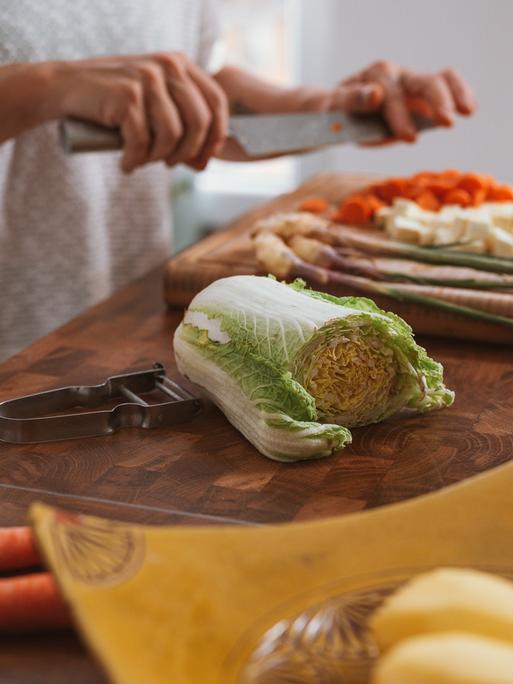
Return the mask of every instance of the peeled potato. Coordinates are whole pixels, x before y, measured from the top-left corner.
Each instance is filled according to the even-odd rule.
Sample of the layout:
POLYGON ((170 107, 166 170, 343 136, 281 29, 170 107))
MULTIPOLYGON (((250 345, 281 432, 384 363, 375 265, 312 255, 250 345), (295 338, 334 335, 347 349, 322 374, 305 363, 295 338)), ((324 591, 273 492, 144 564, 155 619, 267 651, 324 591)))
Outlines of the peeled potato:
POLYGON ((446 632, 440 634, 414 637, 403 642, 391 649, 381 660, 375 670, 372 679, 372 684, 513 684, 513 646, 503 642, 469 634, 453 632, 446 632))
POLYGON ((442 568, 416 577, 387 600, 371 619, 371 626, 380 649, 384 651, 403 639, 418 635, 452 631, 472 633, 513 643, 513 582, 490 574, 464 569, 442 568))

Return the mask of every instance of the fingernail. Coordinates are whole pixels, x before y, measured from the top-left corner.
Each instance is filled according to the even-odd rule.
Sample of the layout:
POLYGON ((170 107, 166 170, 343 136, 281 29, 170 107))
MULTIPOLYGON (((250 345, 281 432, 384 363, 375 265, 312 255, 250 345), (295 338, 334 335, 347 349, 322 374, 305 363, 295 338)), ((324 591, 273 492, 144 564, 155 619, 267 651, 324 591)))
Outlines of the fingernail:
POLYGON ((452 126, 454 122, 454 117, 453 119, 452 113, 446 110, 442 110, 438 113, 438 117, 441 124, 445 126, 450 127, 452 126))
POLYGON ((408 128, 410 129, 405 129, 405 130, 402 136, 402 140, 409 143, 413 143, 416 141, 417 135, 415 130, 408 128))
POLYGON ((204 161, 203 160, 199 160, 193 164, 192 165, 194 169, 198 171, 204 171, 208 164, 208 160, 204 161))

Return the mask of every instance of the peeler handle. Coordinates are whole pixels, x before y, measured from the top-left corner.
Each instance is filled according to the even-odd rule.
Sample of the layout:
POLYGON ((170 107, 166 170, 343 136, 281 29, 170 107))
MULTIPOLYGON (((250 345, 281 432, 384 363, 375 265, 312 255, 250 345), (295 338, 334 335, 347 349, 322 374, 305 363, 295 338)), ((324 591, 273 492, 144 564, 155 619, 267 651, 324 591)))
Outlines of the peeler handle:
POLYGON ((111 376, 103 384, 84 386, 69 386, 0 402, 0 442, 17 443, 35 443, 112 434, 122 428, 130 427, 151 428, 170 425, 190 419, 199 414, 205 405, 204 400, 194 396, 167 377, 163 364, 155 363, 152 369, 111 376), (148 404, 138 393, 149 393, 157 390, 165 395, 168 401, 148 404), (116 398, 122 401, 109 410, 84 411, 116 398), (72 408, 80 410, 69 413, 72 408))

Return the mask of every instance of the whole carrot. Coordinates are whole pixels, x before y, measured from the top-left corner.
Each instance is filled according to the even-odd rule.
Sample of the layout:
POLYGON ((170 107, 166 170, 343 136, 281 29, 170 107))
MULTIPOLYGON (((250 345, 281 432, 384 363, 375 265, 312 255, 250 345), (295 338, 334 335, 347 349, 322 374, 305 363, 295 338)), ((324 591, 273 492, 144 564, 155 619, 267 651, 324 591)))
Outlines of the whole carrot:
POLYGON ((71 618, 68 610, 62 599, 52 576, 46 572, 42 572, 8 578, 0 579, 0 631, 5 632, 63 628, 71 625, 71 618))
POLYGON ((0 528, 0 572, 27 568, 42 565, 42 559, 34 544, 32 533, 29 527, 8 527, 6 528, 0 528))

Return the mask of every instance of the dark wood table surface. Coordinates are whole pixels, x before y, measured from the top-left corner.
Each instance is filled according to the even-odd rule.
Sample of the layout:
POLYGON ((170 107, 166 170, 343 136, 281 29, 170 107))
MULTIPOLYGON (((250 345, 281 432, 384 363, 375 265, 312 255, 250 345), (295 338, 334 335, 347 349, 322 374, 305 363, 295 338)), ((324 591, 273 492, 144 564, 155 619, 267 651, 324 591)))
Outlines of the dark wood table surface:
MULTIPOLYGON (((452 483, 502 463, 513 456, 513 350, 505 347, 428 338, 420 340, 432 356, 444 363, 447 384, 456 391, 457 400, 452 408, 421 416, 393 419, 379 425, 355 430, 353 444, 330 459, 294 464, 279 464, 260 456, 215 408, 185 424, 148 431, 127 428, 113 436, 27 446, 0 444, 0 525, 24 524, 28 505, 37 500, 74 510, 130 521, 153 524, 261 524, 306 519, 352 512, 413 497, 452 483)), ((164 362, 171 377, 178 379, 172 355, 172 334, 182 312, 166 310, 162 298, 162 269, 158 269, 0 365, 0 400, 63 385, 99 383, 113 373, 150 367, 154 361, 164 362)), ((0 684, 105 682, 102 674, 72 634, 1 639, 0 645, 0 684)))

